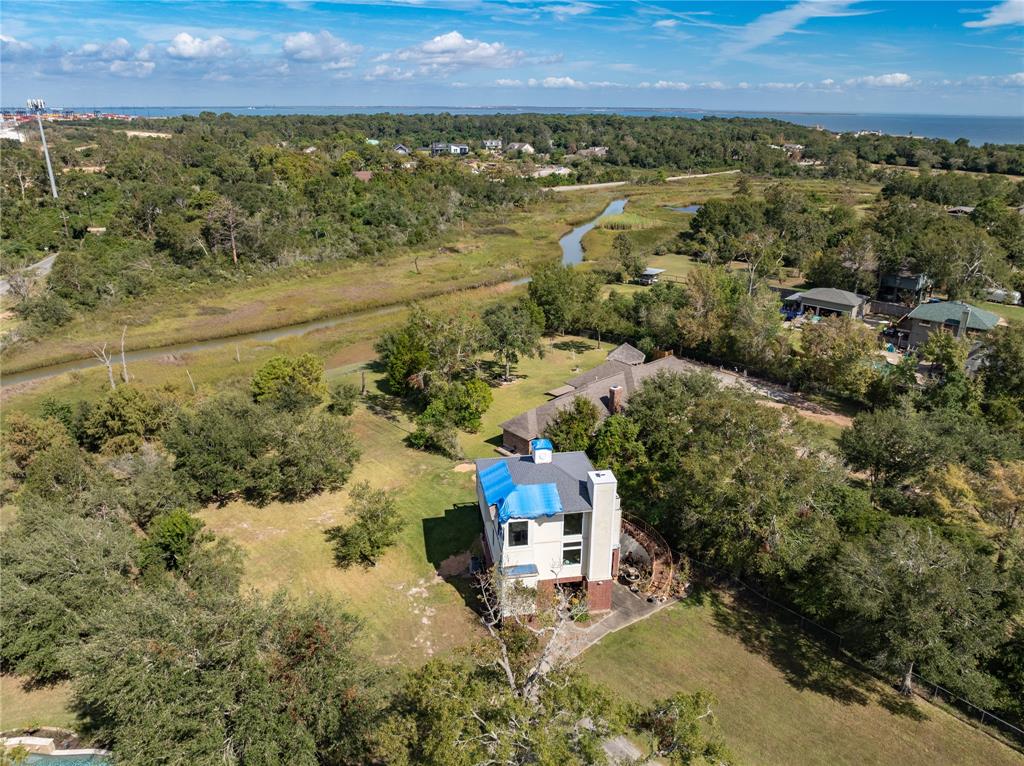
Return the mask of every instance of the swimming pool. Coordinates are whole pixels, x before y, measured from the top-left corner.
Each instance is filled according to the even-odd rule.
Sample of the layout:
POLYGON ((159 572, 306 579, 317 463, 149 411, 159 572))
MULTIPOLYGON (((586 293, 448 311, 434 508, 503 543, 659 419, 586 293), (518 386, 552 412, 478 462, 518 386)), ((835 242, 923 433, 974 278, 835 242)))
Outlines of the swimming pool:
POLYGON ((37 766, 112 766, 113 762, 107 755, 92 753, 64 753, 62 754, 28 754, 27 763, 37 766))

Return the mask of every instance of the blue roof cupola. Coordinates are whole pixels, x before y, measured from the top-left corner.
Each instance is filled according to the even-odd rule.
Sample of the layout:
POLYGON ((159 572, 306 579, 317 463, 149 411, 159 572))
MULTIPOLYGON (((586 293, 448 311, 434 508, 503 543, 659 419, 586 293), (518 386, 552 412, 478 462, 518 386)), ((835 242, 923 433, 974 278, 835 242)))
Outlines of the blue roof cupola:
POLYGON ((551 440, 544 438, 537 438, 530 441, 531 453, 533 457, 533 462, 537 464, 541 464, 552 463, 553 446, 551 440))

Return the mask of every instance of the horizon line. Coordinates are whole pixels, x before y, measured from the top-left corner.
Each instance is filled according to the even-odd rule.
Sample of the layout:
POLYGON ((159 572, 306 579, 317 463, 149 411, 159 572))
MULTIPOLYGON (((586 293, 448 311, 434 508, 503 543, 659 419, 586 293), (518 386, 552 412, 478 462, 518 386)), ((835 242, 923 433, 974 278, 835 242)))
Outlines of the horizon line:
MULTIPOLYGON (((377 104, 152 104, 144 105, 118 104, 95 105, 53 106, 52 109, 95 109, 103 106, 109 108, 119 107, 133 109, 269 109, 282 108, 291 109, 312 108, 323 109, 334 108, 357 109, 452 109, 463 110, 486 109, 528 109, 613 112, 619 110, 705 113, 710 114, 730 113, 735 114, 812 115, 835 116, 899 116, 1018 119, 1024 121, 1024 114, 969 114, 913 112, 879 112, 807 110, 734 109, 722 108, 635 106, 550 106, 530 104, 526 105, 507 104, 487 105, 377 104)), ((26 107, 0 105, 0 109, 22 109, 26 107)))

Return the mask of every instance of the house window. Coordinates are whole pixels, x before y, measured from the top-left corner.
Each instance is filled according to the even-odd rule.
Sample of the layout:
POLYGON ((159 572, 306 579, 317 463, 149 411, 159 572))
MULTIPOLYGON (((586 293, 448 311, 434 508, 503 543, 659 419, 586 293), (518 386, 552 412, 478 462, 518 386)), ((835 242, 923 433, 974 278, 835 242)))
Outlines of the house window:
POLYGON ((563 565, 580 565, 582 558, 582 542, 568 542, 563 545, 563 565))
POLYGON ((571 513, 564 515, 563 526, 563 537, 582 535, 583 523, 583 513, 571 513))
POLYGON ((510 547, 524 546, 528 545, 528 527, 529 523, 526 521, 515 521, 508 524, 508 543, 510 547))

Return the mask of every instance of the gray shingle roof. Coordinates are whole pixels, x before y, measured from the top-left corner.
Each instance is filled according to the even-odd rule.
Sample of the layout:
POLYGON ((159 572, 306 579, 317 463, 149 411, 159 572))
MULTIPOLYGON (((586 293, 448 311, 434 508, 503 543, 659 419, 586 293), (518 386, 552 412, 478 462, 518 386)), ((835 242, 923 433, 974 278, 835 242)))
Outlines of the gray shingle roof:
POLYGON ((585 452, 554 452, 551 463, 535 464, 531 456, 520 456, 476 459, 475 464, 478 472, 490 466, 503 461, 507 463, 512 479, 515 483, 523 485, 552 483, 556 485, 564 512, 577 512, 593 510, 587 487, 588 472, 595 470, 585 452))
MULTIPOLYGON (((854 308, 861 305, 866 299, 861 296, 851 292, 835 288, 820 287, 816 287, 799 294, 801 302, 810 302, 821 301, 834 304, 847 306, 854 308)), ((799 297, 796 295, 792 295, 791 299, 799 297)))
MULTIPOLYGON (((639 365, 644 363, 646 357, 643 352, 628 343, 623 343, 608 354, 607 361, 614 361, 629 365, 639 365)), ((648 269, 647 271, 654 271, 658 273, 665 270, 656 270, 648 269)))
POLYGON ((583 396, 595 404, 602 419, 611 414, 609 408, 609 388, 615 385, 622 386, 624 403, 642 385, 643 381, 662 370, 685 373, 697 372, 700 368, 691 363, 671 356, 644 364, 632 366, 619 363, 606 363, 594 369, 591 373, 601 372, 601 376, 579 387, 575 390, 525 412, 501 424, 502 429, 528 440, 541 435, 548 424, 558 412, 571 406, 576 397, 583 396))

